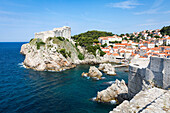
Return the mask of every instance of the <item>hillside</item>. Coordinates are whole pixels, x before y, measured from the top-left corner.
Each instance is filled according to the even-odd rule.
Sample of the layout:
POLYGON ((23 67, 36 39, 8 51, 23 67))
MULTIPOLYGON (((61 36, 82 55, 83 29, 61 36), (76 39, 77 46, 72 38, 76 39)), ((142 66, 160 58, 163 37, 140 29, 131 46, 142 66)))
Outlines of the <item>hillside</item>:
POLYGON ((162 35, 170 35, 170 26, 167 26, 163 27, 160 31, 162 35))
POLYGON ((94 46, 93 47, 93 43, 97 43, 99 42, 98 39, 100 37, 111 36, 115 35, 110 32, 100 31, 92 30, 94 31, 87 31, 87 32, 72 36, 72 40, 73 38, 76 43, 76 47, 77 46, 79 45, 83 47, 94 55, 96 56, 96 50, 99 49, 100 55, 101 56, 103 56, 105 54, 100 48, 98 45, 94 46))
POLYGON ((65 40, 64 38, 60 37, 50 37, 45 41, 47 42, 43 42, 42 39, 37 38, 31 39, 29 43, 25 44, 22 45, 21 50, 20 52, 25 55, 24 65, 28 68, 29 68, 40 71, 50 70, 55 71, 59 71, 72 68, 76 66, 72 64, 78 62, 79 62, 78 55, 79 55, 79 51, 76 48, 69 40, 65 40))

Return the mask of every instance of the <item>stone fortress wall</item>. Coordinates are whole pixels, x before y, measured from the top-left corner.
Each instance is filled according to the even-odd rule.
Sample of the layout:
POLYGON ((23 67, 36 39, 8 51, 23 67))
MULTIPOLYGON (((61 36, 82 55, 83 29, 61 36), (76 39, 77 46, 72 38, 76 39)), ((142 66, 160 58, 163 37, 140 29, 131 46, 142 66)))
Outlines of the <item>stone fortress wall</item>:
POLYGON ((48 37, 55 37, 53 36, 59 37, 63 37, 70 40, 71 38, 71 28, 67 26, 63 26, 65 27, 58 28, 54 28, 54 29, 50 31, 38 32, 40 33, 35 33, 35 38, 40 38, 45 42, 48 37))
POLYGON ((134 60, 129 66, 128 86, 128 93, 130 98, 131 98, 136 94, 142 90, 146 85, 152 85, 166 89, 170 88, 170 59, 164 58, 155 57, 151 57, 150 60, 150 61, 146 59, 143 59, 143 61, 139 60, 136 59, 135 63, 134 60))

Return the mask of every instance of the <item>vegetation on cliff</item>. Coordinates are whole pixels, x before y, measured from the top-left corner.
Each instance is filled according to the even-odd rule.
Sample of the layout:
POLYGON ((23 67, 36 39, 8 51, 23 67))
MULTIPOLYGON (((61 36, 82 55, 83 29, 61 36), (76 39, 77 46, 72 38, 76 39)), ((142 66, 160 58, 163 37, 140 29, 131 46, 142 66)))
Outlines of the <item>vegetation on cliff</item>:
POLYGON ((35 38, 33 39, 31 39, 29 43, 32 44, 36 45, 38 51, 39 48, 40 49, 41 46, 45 46, 45 43, 41 40, 43 39, 35 38))
POLYGON ((50 37, 45 41, 47 42, 43 42, 42 39, 37 38, 31 39, 29 43, 32 45, 35 45, 37 48, 37 50, 41 48, 43 45, 44 49, 52 50, 60 53, 66 58, 70 57, 72 59, 77 58, 79 54, 79 53, 74 45, 68 40, 63 37, 50 37))
POLYGON ((76 44, 76 46, 79 45, 83 47, 86 47, 84 48, 88 50, 88 52, 89 52, 96 56, 96 50, 99 49, 101 57, 102 56, 105 54, 100 48, 99 45, 93 46, 93 43, 98 43, 98 41, 99 43, 98 38, 103 36, 103 37, 107 36, 111 36, 115 35, 110 32, 100 31, 92 30, 94 31, 87 31, 87 32, 72 36, 72 40, 73 38, 76 42, 75 46, 76 44))
POLYGON ((166 35, 170 35, 170 26, 165 26, 167 27, 164 27, 160 30, 161 34, 166 35))

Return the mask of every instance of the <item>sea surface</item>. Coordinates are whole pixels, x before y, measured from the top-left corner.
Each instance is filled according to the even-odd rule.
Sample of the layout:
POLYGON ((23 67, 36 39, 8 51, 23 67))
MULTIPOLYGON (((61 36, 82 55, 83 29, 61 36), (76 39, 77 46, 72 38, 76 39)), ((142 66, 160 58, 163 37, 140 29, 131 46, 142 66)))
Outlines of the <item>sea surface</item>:
POLYGON ((75 68, 61 72, 41 72, 35 71, 31 69, 26 69, 21 65, 24 60, 24 56, 20 54, 20 48, 23 43, 15 42, 17 43, 2 43, 1 41, 0 46, 0 113, 12 113, 16 112, 23 113, 78 113, 107 113, 113 109, 115 105, 108 103, 100 103, 92 101, 91 98, 95 97, 98 91, 101 91, 109 86, 108 82, 112 81, 124 79, 127 84, 128 77, 128 73, 123 71, 127 68, 116 68, 117 76, 109 76, 104 74, 105 79, 97 81, 83 77, 81 77, 82 72, 88 72, 89 65, 79 65, 75 68))

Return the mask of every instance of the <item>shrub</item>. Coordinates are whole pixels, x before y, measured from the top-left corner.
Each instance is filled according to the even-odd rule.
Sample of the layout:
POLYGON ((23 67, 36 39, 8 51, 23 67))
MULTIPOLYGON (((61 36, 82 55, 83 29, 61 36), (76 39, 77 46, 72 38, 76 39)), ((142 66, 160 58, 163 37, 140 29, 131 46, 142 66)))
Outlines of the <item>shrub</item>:
POLYGON ((36 42, 37 46, 37 49, 40 49, 40 46, 45 45, 45 43, 41 41, 40 42, 36 42))
POLYGON ((35 38, 33 38, 28 42, 30 42, 35 38))
POLYGON ((52 45, 47 45, 48 48, 52 48, 54 46, 52 45))
POLYGON ((48 37, 47 40, 50 41, 54 38, 51 37, 48 37))
POLYGON ((100 56, 104 56, 106 53, 102 51, 100 51, 100 56))
POLYGON ((93 42, 95 43, 99 43, 98 39, 94 39, 93 42))
POLYGON ((55 37, 58 38, 60 41, 64 41, 66 39, 63 37, 55 37))
POLYGON ((67 54, 64 48, 59 51, 65 58, 67 58, 67 54))
POLYGON ((87 48, 88 52, 91 52, 95 57, 96 55, 96 50, 99 49, 100 51, 100 46, 98 45, 94 45, 96 46, 88 46, 87 48))
POLYGON ((107 46, 106 42, 104 45, 101 45, 103 48, 107 46))
POLYGON ((65 40, 69 42, 69 40, 67 39, 65 40))
POLYGON ((68 56, 71 57, 71 51, 69 51, 68 56))
POLYGON ((78 43, 75 43, 76 48, 78 45, 78 43))
POLYGON ((82 60, 84 59, 84 55, 81 53, 79 53, 78 57, 81 61, 82 60))

